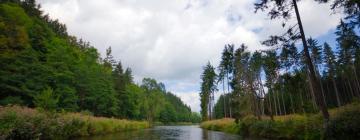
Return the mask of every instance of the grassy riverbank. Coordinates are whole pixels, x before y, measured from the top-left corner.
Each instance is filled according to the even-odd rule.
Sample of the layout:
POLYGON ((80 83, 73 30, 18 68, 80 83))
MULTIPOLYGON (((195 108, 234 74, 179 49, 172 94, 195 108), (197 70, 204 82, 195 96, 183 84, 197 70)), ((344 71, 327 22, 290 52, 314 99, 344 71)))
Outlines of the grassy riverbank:
POLYGON ((261 120, 257 120, 255 116, 249 116, 245 117, 238 122, 240 123, 235 123, 235 119, 223 119, 203 122, 201 125, 202 128, 210 130, 221 131, 229 133, 238 134, 245 136, 256 137, 268 138, 273 139, 326 139, 351 139, 360 137, 360 103, 354 103, 335 109, 330 110, 331 118, 328 127, 325 129, 323 126, 323 121, 321 115, 319 114, 297 115, 299 114, 292 115, 280 116, 274 117, 274 121, 271 121, 267 116, 261 120))
POLYGON ((34 109, 24 107, 16 106, 9 106, 5 107, 0 107, 0 139, 67 139, 73 137, 85 136, 110 133, 122 131, 141 129, 148 128, 149 126, 148 122, 136 121, 122 120, 118 119, 101 117, 96 117, 89 115, 78 113, 56 113, 41 111, 34 109))

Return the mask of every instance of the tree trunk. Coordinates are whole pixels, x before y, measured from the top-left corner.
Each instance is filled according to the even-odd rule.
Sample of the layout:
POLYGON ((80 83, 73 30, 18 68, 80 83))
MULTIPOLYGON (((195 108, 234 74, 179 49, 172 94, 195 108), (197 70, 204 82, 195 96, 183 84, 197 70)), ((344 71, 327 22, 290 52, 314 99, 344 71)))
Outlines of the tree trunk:
POLYGON ((313 109, 316 110, 317 109, 315 97, 313 87, 311 82, 310 81, 310 77, 308 72, 307 71, 307 76, 310 88, 308 89, 310 89, 312 104, 313 102, 313 109))
POLYGON ((319 72, 318 66, 315 66, 316 73, 318 78, 320 82, 321 91, 323 99, 323 101, 325 104, 326 105, 327 105, 326 98, 324 90, 322 81, 321 76, 319 72))
POLYGON ((289 92, 291 105, 291 109, 293 114, 295 114, 295 107, 292 96, 291 92, 289 92))
POLYGON ((279 115, 282 115, 281 102, 280 104, 279 96, 279 92, 277 92, 276 96, 277 98, 279 111, 279 115))
POLYGON ((252 94, 253 93, 252 95, 253 103, 255 117, 256 115, 259 120, 261 119, 259 111, 260 111, 258 105, 256 97, 256 95, 257 97, 256 92, 253 86, 253 82, 252 81, 250 86, 251 90, 252 94))
POLYGON ((229 97, 228 98, 229 115, 229 117, 232 118, 232 110, 231 103, 230 90, 229 86, 230 86, 229 80, 229 76, 227 72, 227 88, 229 96, 228 94, 229 97))
POLYGON ((274 89, 273 91, 274 91, 271 96, 272 96, 274 103, 275 115, 278 116, 278 110, 277 105, 278 107, 277 102, 275 95, 276 96, 274 89))
POLYGON ((335 91, 336 98, 337 102, 337 106, 340 107, 341 105, 341 103, 338 90, 337 85, 334 79, 334 77, 332 74, 331 79, 332 83, 334 87, 335 91))
POLYGON ((360 86, 357 73, 353 62, 352 68, 355 75, 356 86, 357 88, 356 87, 357 91, 357 95, 359 99, 360 97, 360 92, 359 94, 360 88, 360 86))
MULTIPOLYGON (((269 113, 270 113, 271 120, 274 120, 274 118, 273 118, 272 103, 271 102, 272 99, 271 99, 271 95, 269 94, 269 96, 268 96, 268 104, 269 104, 269 108, 268 108, 269 109, 269 113)), ((274 92, 272 91, 272 85, 268 91, 272 91, 272 93, 274 92)), ((269 92, 268 92, 269 93, 269 92)))
POLYGON ((318 81, 316 77, 316 75, 309 52, 308 47, 306 41, 305 34, 303 29, 301 20, 296 0, 293 0, 293 2, 297 19, 299 28, 300 29, 301 37, 304 49, 306 60, 310 72, 310 76, 311 82, 312 83, 315 96, 315 99, 318 106, 321 111, 324 118, 324 127, 326 128, 330 116, 326 105, 322 99, 323 98, 321 92, 320 86, 318 81))
POLYGON ((261 99, 262 99, 264 100, 260 100, 261 106, 261 114, 264 115, 265 105, 264 106, 265 102, 264 104, 265 98, 265 93, 264 88, 262 84, 262 80, 260 76, 257 76, 259 87, 260 87, 261 99))
POLYGON ((305 112, 306 114, 305 110, 304 105, 304 100, 302 95, 304 91, 302 90, 301 89, 300 96, 301 104, 301 108, 304 114, 305 112))
POLYGON ((226 118, 226 113, 227 109, 226 111, 226 105, 225 92, 225 84, 223 83, 225 83, 223 78, 222 77, 223 89, 223 106, 224 118, 226 118))
POLYGON ((287 112, 284 99, 284 92, 281 92, 281 98, 284 111, 283 109, 284 116, 285 115, 287 115, 287 112))

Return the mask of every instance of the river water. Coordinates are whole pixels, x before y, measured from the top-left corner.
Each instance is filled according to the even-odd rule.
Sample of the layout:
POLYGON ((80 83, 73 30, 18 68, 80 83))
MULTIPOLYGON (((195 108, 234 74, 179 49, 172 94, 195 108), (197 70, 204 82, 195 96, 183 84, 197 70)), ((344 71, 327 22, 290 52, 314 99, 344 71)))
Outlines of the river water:
POLYGON ((205 130, 198 127, 200 126, 155 126, 154 128, 132 131, 123 132, 111 134, 94 136, 90 137, 84 137, 77 139, 80 140, 239 140, 243 139, 241 137, 237 135, 228 134, 221 132, 205 130))

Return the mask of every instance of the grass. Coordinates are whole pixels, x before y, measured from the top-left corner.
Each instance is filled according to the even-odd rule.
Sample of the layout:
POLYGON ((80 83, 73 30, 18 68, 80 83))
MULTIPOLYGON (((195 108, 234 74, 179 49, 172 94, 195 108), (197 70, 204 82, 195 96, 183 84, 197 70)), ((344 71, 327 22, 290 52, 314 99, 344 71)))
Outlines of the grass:
POLYGON ((16 106, 7 106, 5 107, 0 107, 0 139, 68 139, 74 137, 86 136, 93 135, 111 133, 115 132, 142 129, 150 127, 147 122, 139 121, 133 121, 117 119, 114 118, 96 117, 89 115, 78 113, 60 113, 48 112, 24 107, 16 106))
POLYGON ((226 118, 224 119, 215 120, 211 121, 207 121, 200 124, 200 127, 206 129, 210 130, 221 131, 234 134, 237 134, 239 129, 237 124, 236 124, 234 119, 226 118))
POLYGON ((200 126, 205 129, 225 132, 235 134, 239 134, 245 136, 266 138, 273 139, 354 139, 360 137, 360 103, 354 103, 352 104, 346 105, 339 108, 329 110, 331 117, 327 127, 324 129, 322 116, 319 114, 294 114, 274 117, 274 122, 268 117, 264 117, 260 120, 253 116, 247 116, 241 119, 237 125, 234 119, 225 119, 215 120, 203 122, 200 126))

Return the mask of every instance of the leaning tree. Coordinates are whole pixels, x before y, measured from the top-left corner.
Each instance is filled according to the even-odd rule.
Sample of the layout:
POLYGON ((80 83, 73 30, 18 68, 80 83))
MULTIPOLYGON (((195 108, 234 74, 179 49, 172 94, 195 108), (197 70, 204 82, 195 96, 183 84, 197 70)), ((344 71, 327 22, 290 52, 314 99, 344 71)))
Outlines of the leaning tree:
POLYGON ((281 47, 293 43, 298 40, 301 39, 303 46, 303 51, 304 53, 306 66, 308 70, 312 91, 313 89, 315 101, 321 111, 324 118, 325 119, 324 124, 326 125, 329 119, 329 115, 326 104, 323 99, 323 95, 321 89, 320 81, 316 75, 316 70, 314 67, 309 51, 309 47, 308 47, 299 11, 297 4, 297 0, 261 0, 255 4, 255 10, 256 12, 260 10, 263 11, 267 11, 271 19, 276 19, 281 18, 285 20, 282 24, 283 27, 288 27, 287 31, 281 35, 276 35, 270 36, 270 39, 263 42, 264 45, 271 46, 275 46, 277 45, 281 47), (297 24, 288 26, 287 24, 294 10, 296 15, 297 24))

